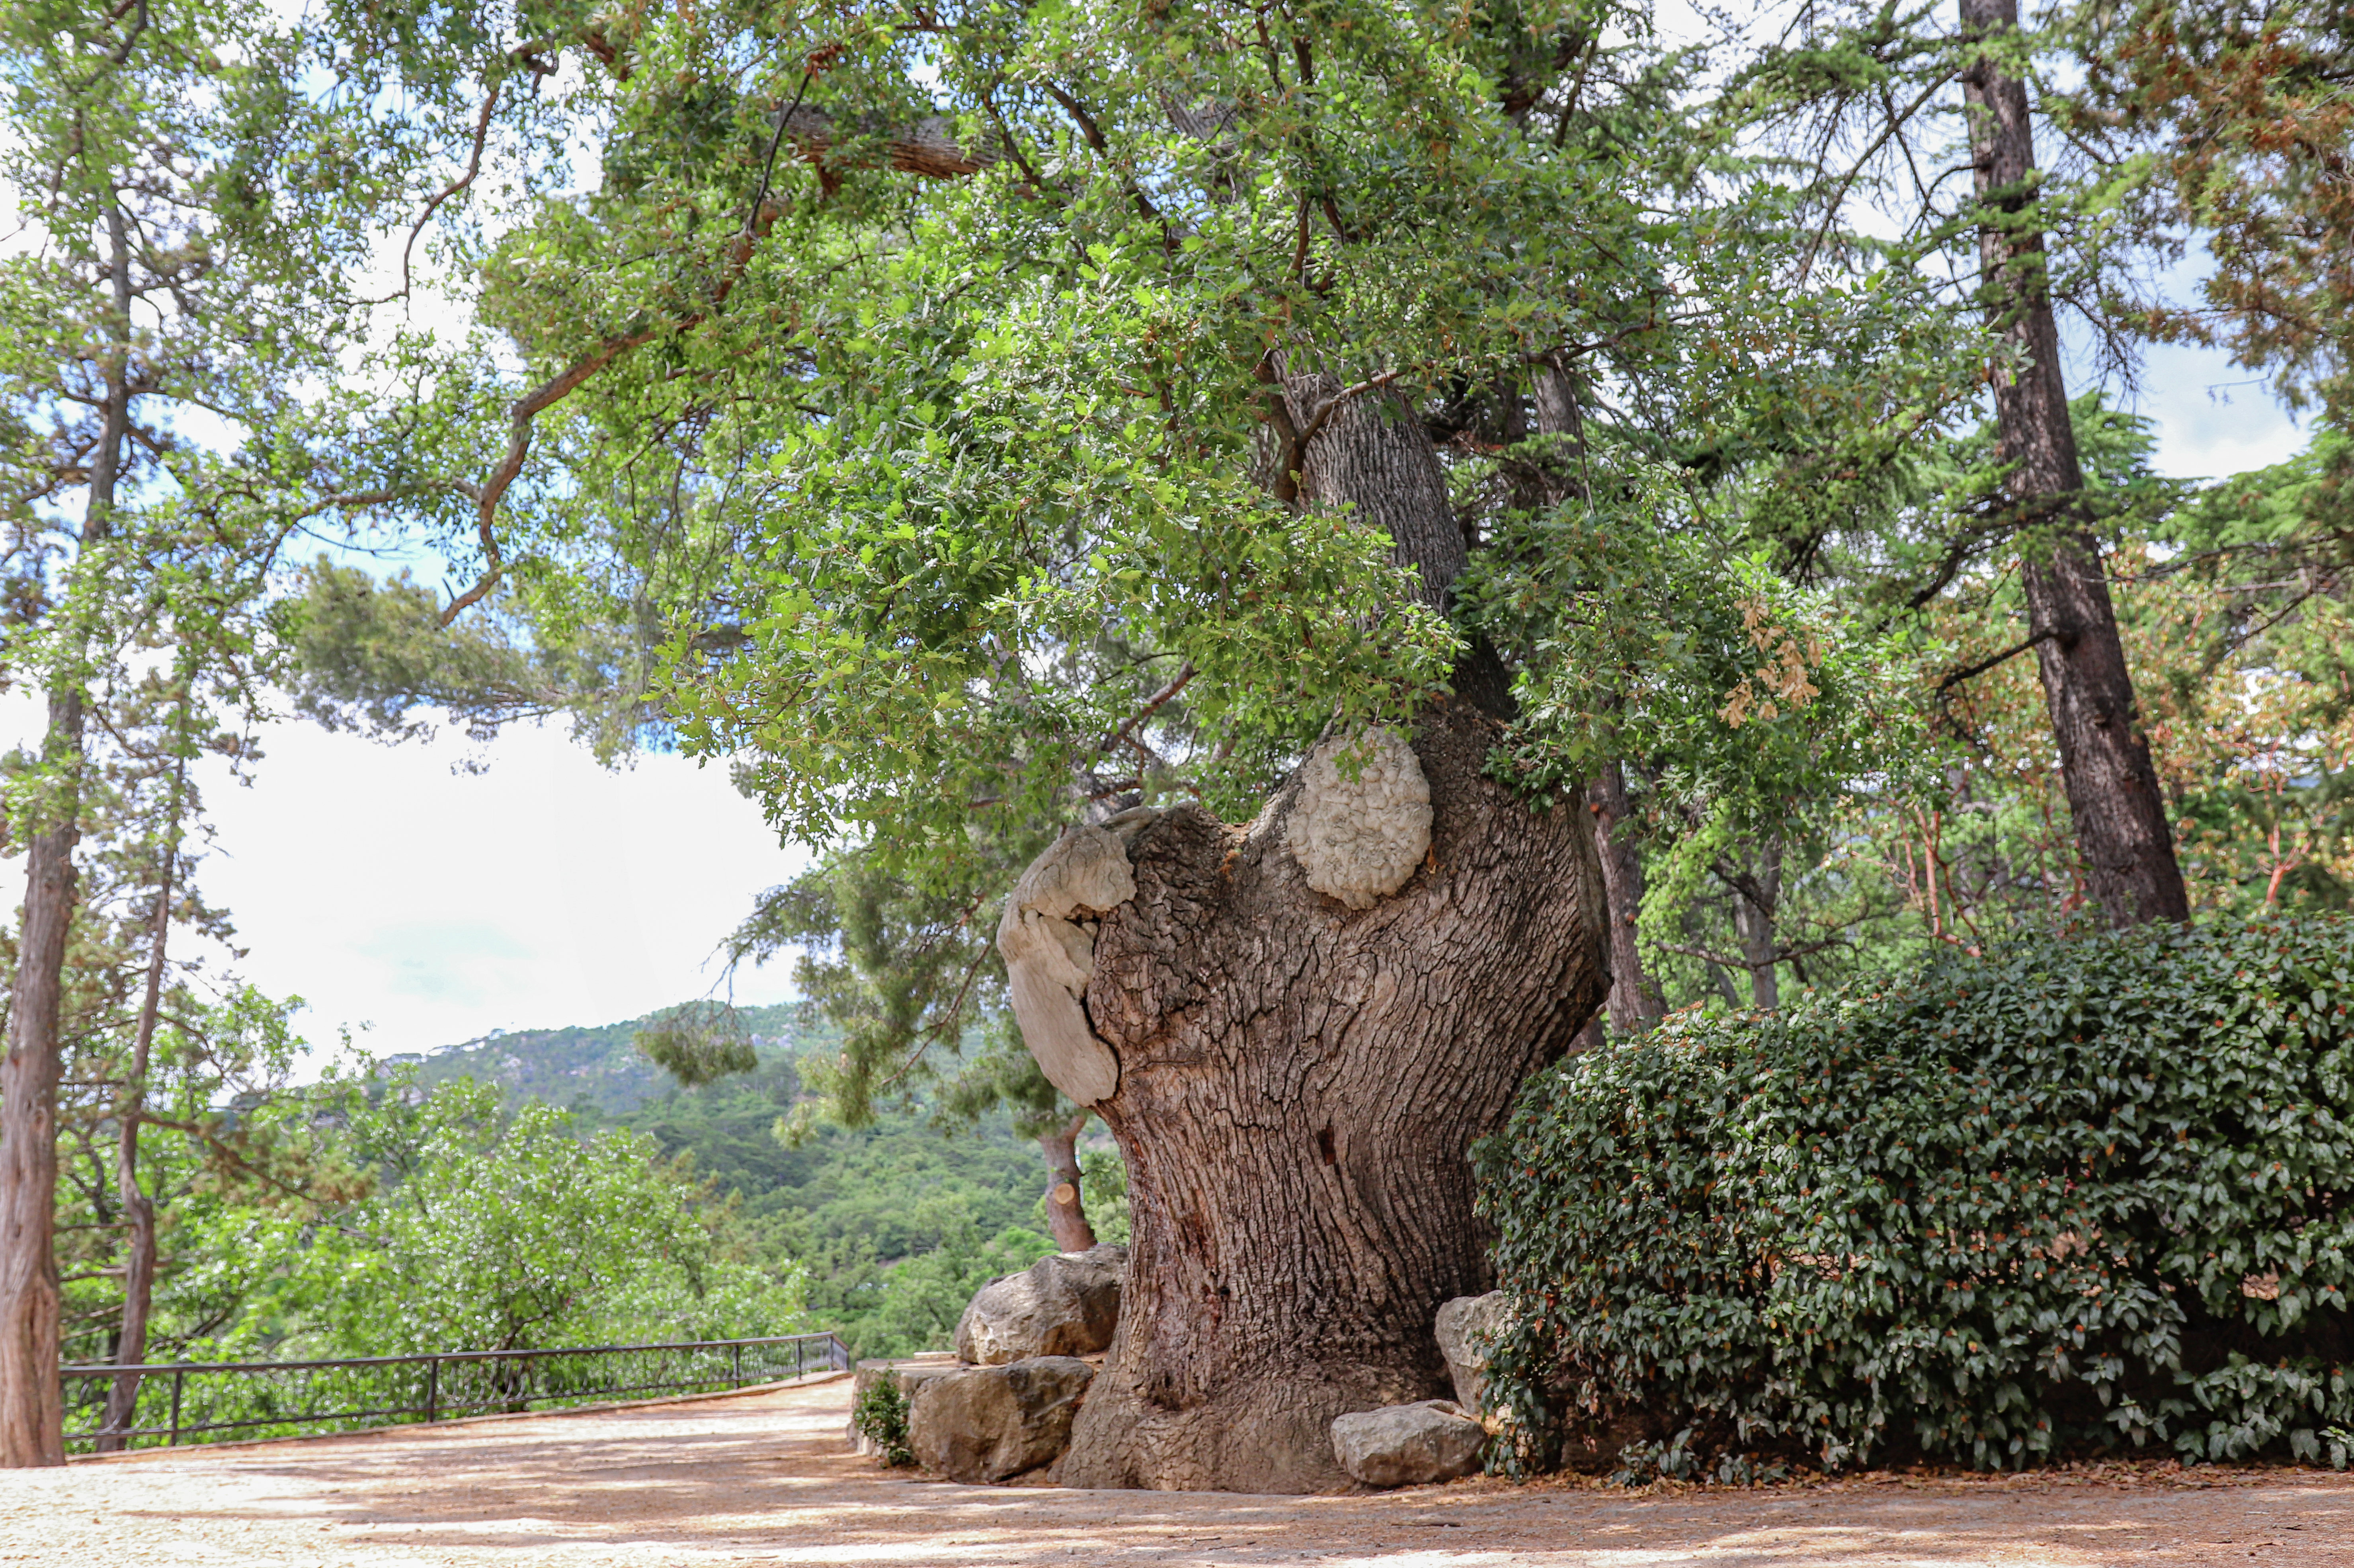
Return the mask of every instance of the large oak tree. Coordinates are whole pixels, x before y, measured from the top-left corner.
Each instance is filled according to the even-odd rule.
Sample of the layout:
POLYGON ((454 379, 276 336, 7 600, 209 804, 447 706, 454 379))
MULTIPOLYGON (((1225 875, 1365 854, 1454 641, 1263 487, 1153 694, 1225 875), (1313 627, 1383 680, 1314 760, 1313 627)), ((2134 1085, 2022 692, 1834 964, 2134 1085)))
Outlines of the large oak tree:
MULTIPOLYGON (((1681 449, 1656 418, 1647 459, 1596 477, 1580 455, 1583 400, 1697 414, 1768 383, 1837 383, 1821 361, 1907 315, 1918 280, 1776 199, 1744 196, 1727 131, 1682 115, 1662 57, 1625 42, 1643 19, 1601 7, 1152 5, 718 6, 663 16, 538 6, 520 49, 567 87, 594 141, 529 221, 459 257, 525 371, 499 447, 481 453, 477 577, 446 613, 503 604, 557 630, 600 612, 665 640, 648 697, 689 749, 728 758, 781 829, 971 895, 967 920, 998 922, 1002 893, 981 871, 1022 835, 1068 829, 1002 903, 1013 1005, 1049 1079, 1111 1127, 1129 1164, 1136 1230, 1129 1311, 1064 1469, 1097 1484, 1305 1489, 1339 1482, 1326 1432, 1333 1414, 1439 1391, 1432 1309, 1485 1277, 1464 1156, 1528 1073, 1566 1048, 1609 987, 1608 894, 1591 818, 1614 847, 1613 736, 1681 724, 1694 755, 1750 770, 1756 809, 1853 774, 1872 715, 1824 662, 1840 636, 1766 573, 1696 567, 1692 593, 1626 576, 1705 555, 1708 512, 1678 496, 1739 470, 1744 432, 1721 418, 1714 455, 1681 449), (1466 494, 1490 455, 1536 437, 1540 474, 1500 517, 1466 494), (1535 512, 1618 565, 1567 589, 1535 512), (1691 524, 1675 549, 1643 543, 1677 507, 1691 524), (1836 745, 1801 732, 1819 710, 1837 717, 1836 745), (1667 664, 1619 657, 1647 637, 1667 664)), ((1950 387, 1904 404, 1903 376, 1816 399, 1885 409, 1884 448, 1953 417, 1950 387)), ((1766 822, 1746 968, 1771 1002, 1779 827, 1766 822)), ((497 125, 512 100, 492 82, 480 123, 497 125)), ((1651 1005, 1630 973, 1626 1021, 1651 1005)))
POLYGON ((1472 20, 1442 10, 1213 6, 716 9, 657 21, 578 18, 572 37, 609 93, 599 181, 482 256, 486 305, 535 369, 483 496, 483 583, 535 609, 628 586, 674 626, 663 701, 688 747, 729 755, 780 826, 946 883, 1029 823, 1074 828, 1023 885, 1036 892, 1076 845, 1105 878, 1053 906, 1065 1053, 1044 1042, 1017 961, 1013 999, 1050 1077, 1115 1132, 1129 1167, 1135 1246, 1120 1336, 1086 1407, 1064 1474, 1090 1484, 1306 1490, 1342 1484, 1328 1436, 1335 1414, 1444 1392, 1432 1314, 1488 1278, 1466 1154, 1532 1070, 1567 1049, 1609 986, 1602 880, 1582 790, 1522 788, 1492 766, 1512 703, 1498 656, 1449 623, 1456 583, 1479 547, 1457 515, 1437 410, 1471 387, 1523 404, 1533 366, 1655 334, 1670 303, 1625 127, 1606 123, 1628 98, 1596 10, 1472 20), (1342 897, 1310 886, 1299 760, 1323 736, 1328 827, 1346 839, 1374 774, 1409 800, 1384 887, 1342 897))

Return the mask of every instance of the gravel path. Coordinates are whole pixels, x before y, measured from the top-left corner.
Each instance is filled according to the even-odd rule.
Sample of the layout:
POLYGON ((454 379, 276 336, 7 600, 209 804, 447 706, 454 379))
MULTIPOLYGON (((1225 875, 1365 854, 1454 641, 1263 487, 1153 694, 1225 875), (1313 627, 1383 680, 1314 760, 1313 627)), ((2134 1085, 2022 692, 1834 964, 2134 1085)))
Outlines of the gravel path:
POLYGON ((1512 1487, 1482 1479, 1378 1496, 1304 1499, 960 1487, 893 1476, 845 1452, 846 1380, 716 1400, 73 1463, 63 1470, 0 1472, 0 1562, 92 1568, 241 1565, 491 1568, 700 1565, 1382 1564, 1384 1568, 1618 1568, 1654 1564, 1738 1568, 1903 1568, 1929 1564, 2292 1564, 2354 1568, 2354 1477, 2302 1472, 2126 1469, 2007 1479, 1893 1478, 1744 1491, 1634 1494, 1575 1486, 1512 1487))

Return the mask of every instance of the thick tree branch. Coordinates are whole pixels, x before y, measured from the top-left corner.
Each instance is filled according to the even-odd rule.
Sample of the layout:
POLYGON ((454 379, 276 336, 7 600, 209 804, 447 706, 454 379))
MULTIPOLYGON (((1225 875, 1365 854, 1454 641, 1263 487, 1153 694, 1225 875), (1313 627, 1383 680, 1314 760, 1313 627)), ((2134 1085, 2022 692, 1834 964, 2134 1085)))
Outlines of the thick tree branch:
POLYGON ((1143 707, 1098 743, 1095 755, 1100 756, 1129 741, 1133 731, 1177 696, 1199 672, 1189 661, 1172 681, 1148 699, 1143 707))
MULTIPOLYGON (((617 359, 659 335, 658 329, 647 328, 636 333, 611 338, 516 403, 511 410, 511 440, 504 461, 481 488, 478 500, 478 535, 487 562, 484 573, 473 587, 453 599, 440 616, 439 623, 446 628, 465 609, 482 599, 498 583, 504 568, 493 525, 501 499, 521 471, 530 449, 535 416, 562 399, 617 359)), ((705 313, 701 312, 678 324, 684 329, 701 323, 705 313)))
POLYGON ((955 140, 955 122, 947 116, 927 116, 909 124, 893 124, 876 115, 843 122, 822 109, 806 106, 791 110, 780 119, 781 130, 815 161, 843 147, 871 142, 881 151, 886 167, 935 178, 962 177, 977 174, 999 161, 996 148, 966 148, 955 140))
MULTIPOLYGON (((779 215, 776 206, 757 200, 743 228, 727 249, 724 273, 713 289, 708 306, 662 327, 652 326, 608 339, 512 407, 510 445, 501 464, 477 492, 478 535, 487 567, 473 587, 453 599, 439 619, 445 628, 463 610, 482 599, 503 577, 504 565, 493 525, 500 501, 521 471, 529 452, 536 415, 561 400, 620 357, 667 332, 685 333, 700 325, 723 307, 756 248, 779 215)), ((808 110, 789 110, 780 119, 787 127, 808 110)))
POLYGON ((2043 641, 2051 640, 2057 635, 2057 629, 2049 629, 2033 635, 2013 646, 1972 664, 1948 673, 1940 681, 1935 694, 1941 703, 1951 689, 1961 683, 1990 670, 2043 641))

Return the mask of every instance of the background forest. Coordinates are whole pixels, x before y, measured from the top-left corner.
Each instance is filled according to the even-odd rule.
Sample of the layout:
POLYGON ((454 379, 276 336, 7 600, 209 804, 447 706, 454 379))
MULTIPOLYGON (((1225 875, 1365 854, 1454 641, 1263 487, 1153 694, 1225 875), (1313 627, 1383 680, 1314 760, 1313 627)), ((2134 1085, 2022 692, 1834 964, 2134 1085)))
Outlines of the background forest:
MULTIPOLYGON (((758 1065, 711 1086, 681 1087, 634 1044, 661 1015, 596 1028, 514 1032, 423 1055, 359 1058, 315 1081, 293 1083, 291 1054, 255 1046, 223 1111, 173 1140, 151 1137, 143 1181, 158 1220, 149 1357, 154 1361, 281 1359, 744 1337, 834 1328, 859 1356, 942 1349, 974 1289, 1050 1252, 1037 1150, 1016 1137, 1002 1112, 956 1126, 915 1104, 854 1131, 832 1125, 787 1140, 779 1122, 806 1098, 798 1066, 835 1044, 796 1006, 743 1012, 758 1065)), ((111 1361, 121 1320, 122 1245, 113 1140, 101 1115, 74 1118, 60 1213, 68 1270, 67 1358, 81 1364, 111 1361)), ((1087 1152, 1092 1216, 1106 1240, 1126 1239, 1119 1157, 1101 1139, 1087 1152)))
POLYGON ((864 1352, 932 1343, 978 1278, 1119 1228, 1119 1175, 1019 1045, 993 931, 1015 875, 1073 821, 1189 801, 1244 821, 1328 728, 1405 722, 1451 685, 1510 715, 1490 770, 1533 805, 1596 821, 1617 980, 1590 1044, 1687 1010, 1784 1010, 1803 991, 1872 993, 1948 953, 1999 954, 2135 921, 2343 915, 2354 892, 2354 693, 2349 50, 2342 5, 1818 5, 1664 29, 1620 5, 604 8, 531 0, 514 6, 16 5, 0 31, 17 231, 0 260, 0 491, 8 531, 0 652, 27 728, 6 762, 9 853, 23 862, 0 1106, 0 1459, 49 1454, 38 1393, 58 1358, 372 1351, 842 1327, 864 1352), (205 771, 264 768, 263 731, 297 719, 398 742, 429 726, 563 723, 604 761, 667 747, 718 761, 819 863, 732 920, 736 962, 793 955, 807 1002, 790 1028, 693 1004, 629 1031, 670 1086, 625 1092, 615 1053, 560 1095, 481 1056, 322 1065, 294 1033, 294 1004, 241 983, 231 917, 202 897, 205 771), (2163 477, 2134 402, 2141 354, 2161 342, 2218 348, 2306 420, 2296 459, 2198 480, 2163 477), (1318 497, 1316 462, 1341 434, 1402 428, 1427 450, 1459 574, 1426 585, 1377 517, 1318 497), (2104 795, 2075 759, 2085 744, 2141 770, 2104 795), (2084 720, 2079 648, 2117 654, 2084 720), (446 564, 446 594, 387 560, 446 564), (2019 387, 2050 394, 2024 440, 2019 387))

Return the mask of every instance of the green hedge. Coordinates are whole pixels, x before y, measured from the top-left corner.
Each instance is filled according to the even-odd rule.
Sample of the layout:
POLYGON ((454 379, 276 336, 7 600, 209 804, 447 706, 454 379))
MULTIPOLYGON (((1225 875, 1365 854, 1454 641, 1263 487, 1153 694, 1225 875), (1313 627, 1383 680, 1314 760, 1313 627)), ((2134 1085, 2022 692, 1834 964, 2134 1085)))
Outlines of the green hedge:
POLYGON ((1932 1458, 1992 1468, 2156 1443, 2196 1460, 2275 1457, 2344 1466, 2354 1445, 2354 921, 2336 917, 2232 928, 2159 928, 2053 943, 1935 968, 1908 990, 1868 996, 1812 995, 1777 1015, 1686 1016, 1537 1075, 1505 1129, 1476 1150, 1500 1274, 1519 1317, 1492 1369, 1513 1433, 1512 1468, 1570 1461, 1736 1477, 1784 1460, 1837 1467, 1932 1458))

